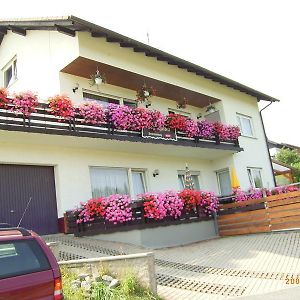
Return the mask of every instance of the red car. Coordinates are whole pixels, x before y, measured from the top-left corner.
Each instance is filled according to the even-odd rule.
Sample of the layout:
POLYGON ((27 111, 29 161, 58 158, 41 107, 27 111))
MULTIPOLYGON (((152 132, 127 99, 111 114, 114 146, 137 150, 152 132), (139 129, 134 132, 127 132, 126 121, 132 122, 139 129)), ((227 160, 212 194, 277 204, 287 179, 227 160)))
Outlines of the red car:
POLYGON ((23 228, 3 228, 0 227, 0 300, 63 300, 61 276, 60 270, 56 259, 50 249, 42 239, 41 237, 34 233, 23 228))

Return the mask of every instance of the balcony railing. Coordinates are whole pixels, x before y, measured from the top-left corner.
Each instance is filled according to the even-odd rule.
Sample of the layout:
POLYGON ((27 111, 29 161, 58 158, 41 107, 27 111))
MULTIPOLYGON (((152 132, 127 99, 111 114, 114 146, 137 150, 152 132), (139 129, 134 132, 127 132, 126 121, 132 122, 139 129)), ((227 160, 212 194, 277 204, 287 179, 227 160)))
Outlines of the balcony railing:
POLYGON ((47 104, 40 103, 35 112, 30 115, 27 119, 20 113, 17 114, 8 107, 7 109, 0 109, 0 130, 4 130, 58 135, 84 137, 97 138, 113 140, 139 142, 145 143, 164 144, 183 146, 228 150, 237 152, 243 150, 239 145, 238 140, 221 141, 216 135, 214 138, 190 138, 184 133, 165 130, 160 132, 151 132, 146 130, 140 131, 121 130, 117 129, 111 124, 107 123, 101 125, 89 125, 82 122, 83 118, 78 115, 71 121, 65 121, 53 115, 50 110, 47 104))

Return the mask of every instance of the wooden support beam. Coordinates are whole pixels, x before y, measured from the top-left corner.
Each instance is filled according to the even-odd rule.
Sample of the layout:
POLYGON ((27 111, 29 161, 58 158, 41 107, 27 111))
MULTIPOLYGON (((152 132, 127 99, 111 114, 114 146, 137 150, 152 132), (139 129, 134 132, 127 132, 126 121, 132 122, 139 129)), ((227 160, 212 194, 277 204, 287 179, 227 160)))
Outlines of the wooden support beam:
POLYGON ((156 57, 156 54, 149 52, 147 52, 144 54, 148 57, 156 57))
POLYGON ((144 52, 144 50, 140 48, 135 47, 134 49, 133 47, 134 51, 135 52, 144 52))
POLYGON ((74 37, 75 37, 76 33, 76 31, 74 30, 69 29, 69 28, 58 25, 55 25, 55 29, 56 28, 58 32, 74 37))
POLYGON ((24 36, 26 36, 26 30, 20 27, 15 26, 10 26, 9 28, 13 31, 11 32, 24 36))
POLYGON ((157 59, 159 61, 167 61, 168 59, 164 57, 160 56, 158 56, 157 59))
POLYGON ((134 47, 131 43, 121 42, 120 45, 120 47, 127 48, 133 48, 134 47))
POLYGON ((177 65, 177 63, 173 61, 170 61, 169 59, 168 64, 171 65, 177 65))
POLYGON ((120 43, 121 41, 122 40, 112 37, 106 37, 107 42, 116 43, 120 43))
POLYGON ((91 36, 97 38, 102 37, 106 37, 106 34, 102 32, 93 32, 92 30, 91 35, 91 36))

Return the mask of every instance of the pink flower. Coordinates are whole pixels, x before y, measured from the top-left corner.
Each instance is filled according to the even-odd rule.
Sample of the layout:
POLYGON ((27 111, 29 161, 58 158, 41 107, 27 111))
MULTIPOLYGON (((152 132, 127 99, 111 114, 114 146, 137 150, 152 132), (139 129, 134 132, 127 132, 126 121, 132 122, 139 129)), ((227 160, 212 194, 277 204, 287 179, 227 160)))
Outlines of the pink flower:
POLYGON ((105 111, 102 105, 101 105, 96 102, 88 102, 81 104, 79 107, 79 113, 83 118, 82 123, 94 125, 99 125, 104 124, 106 120, 105 111))
POLYGON ((14 94, 14 98, 12 100, 13 108, 12 106, 11 110, 17 113, 21 113, 26 117, 30 117, 31 113, 36 112, 36 108, 38 105, 38 100, 37 95, 36 95, 29 91, 25 92, 22 92, 18 94, 14 94))

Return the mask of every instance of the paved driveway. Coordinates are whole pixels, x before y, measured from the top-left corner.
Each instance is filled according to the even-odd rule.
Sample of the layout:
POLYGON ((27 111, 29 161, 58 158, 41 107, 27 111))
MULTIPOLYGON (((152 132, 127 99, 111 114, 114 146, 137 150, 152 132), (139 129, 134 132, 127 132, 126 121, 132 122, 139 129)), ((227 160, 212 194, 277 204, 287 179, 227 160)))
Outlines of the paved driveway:
MULTIPOLYGON (((272 299, 299 299, 288 296, 289 292, 294 295, 299 293, 295 290, 300 287, 300 284, 286 284, 286 278, 300 278, 300 232, 291 231, 286 232, 221 238, 185 246, 154 250, 156 262, 156 270, 159 294, 166 299, 213 299, 227 299, 231 298, 242 299, 247 296, 269 293, 284 289, 291 289, 284 292, 285 297, 281 298, 279 293, 275 293, 272 299)), ((48 241, 57 241, 61 242, 60 255, 62 260, 144 252, 150 250, 130 245, 96 240, 89 238, 75 238, 69 235, 55 235, 44 237, 48 241)))

